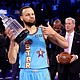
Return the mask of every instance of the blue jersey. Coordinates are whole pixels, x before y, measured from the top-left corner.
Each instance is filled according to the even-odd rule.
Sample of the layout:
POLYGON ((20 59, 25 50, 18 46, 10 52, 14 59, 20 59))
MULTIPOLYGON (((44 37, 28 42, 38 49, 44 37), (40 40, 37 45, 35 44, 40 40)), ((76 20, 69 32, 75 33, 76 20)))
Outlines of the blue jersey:
POLYGON ((45 68, 48 67, 48 62, 47 55, 46 46, 43 34, 42 33, 41 27, 40 29, 39 27, 36 33, 31 35, 29 34, 20 44, 19 57, 19 68, 26 68, 26 60, 27 56, 29 60, 30 58, 30 68, 33 69, 45 68), (27 48, 26 46, 27 44, 27 48))

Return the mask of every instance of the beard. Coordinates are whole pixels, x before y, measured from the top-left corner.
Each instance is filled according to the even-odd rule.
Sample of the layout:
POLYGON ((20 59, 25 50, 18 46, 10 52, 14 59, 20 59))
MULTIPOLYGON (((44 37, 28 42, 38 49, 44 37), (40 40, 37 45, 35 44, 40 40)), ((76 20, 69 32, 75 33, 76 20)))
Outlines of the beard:
POLYGON ((27 26, 31 27, 36 24, 36 20, 35 19, 32 23, 31 21, 27 22, 24 20, 24 22, 27 26))

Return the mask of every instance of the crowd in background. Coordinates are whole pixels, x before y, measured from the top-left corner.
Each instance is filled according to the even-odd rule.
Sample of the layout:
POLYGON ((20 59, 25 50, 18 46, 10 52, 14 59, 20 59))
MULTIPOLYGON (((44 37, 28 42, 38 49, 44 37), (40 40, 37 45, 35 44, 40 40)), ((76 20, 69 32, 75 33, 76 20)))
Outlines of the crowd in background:
POLYGON ((57 18, 59 18, 64 25, 64 20, 65 18, 70 16, 71 17, 75 18, 77 23, 77 25, 79 25, 80 17, 80 7, 79 3, 80 5, 80 0, 0 0, 0 9, 7 10, 7 15, 14 17, 14 18, 19 19, 19 11, 21 7, 26 6, 31 6, 34 10, 35 11, 37 20, 35 21, 37 21, 37 25, 40 25, 42 22, 45 26, 46 23, 43 22, 50 21, 51 23, 57 18))

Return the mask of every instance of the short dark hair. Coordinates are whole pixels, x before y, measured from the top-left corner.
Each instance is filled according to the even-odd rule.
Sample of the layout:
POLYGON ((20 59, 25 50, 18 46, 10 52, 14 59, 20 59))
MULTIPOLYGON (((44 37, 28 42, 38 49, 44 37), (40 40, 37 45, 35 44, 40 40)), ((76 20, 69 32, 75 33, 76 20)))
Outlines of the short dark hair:
POLYGON ((22 11, 27 8, 32 8, 29 6, 25 6, 21 8, 20 11, 20 17, 22 15, 22 11))
POLYGON ((54 21, 54 23, 59 24, 61 24, 61 21, 58 19, 54 21))

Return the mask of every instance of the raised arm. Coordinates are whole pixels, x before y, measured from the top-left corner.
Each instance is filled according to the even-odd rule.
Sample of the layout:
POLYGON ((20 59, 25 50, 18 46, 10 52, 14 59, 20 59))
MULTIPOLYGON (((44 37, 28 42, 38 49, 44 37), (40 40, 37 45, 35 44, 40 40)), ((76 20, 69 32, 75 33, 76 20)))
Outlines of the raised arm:
POLYGON ((10 44, 8 54, 8 58, 10 63, 13 64, 16 62, 18 52, 19 48, 19 46, 14 40, 13 31, 9 29, 8 29, 6 30, 5 31, 5 32, 9 38, 10 40, 10 44))
POLYGON ((49 22, 47 23, 48 27, 44 27, 43 30, 43 34, 48 36, 49 40, 53 42, 55 44, 63 48, 67 48, 68 46, 68 42, 67 44, 66 39, 55 31, 53 29, 49 24, 49 22))

